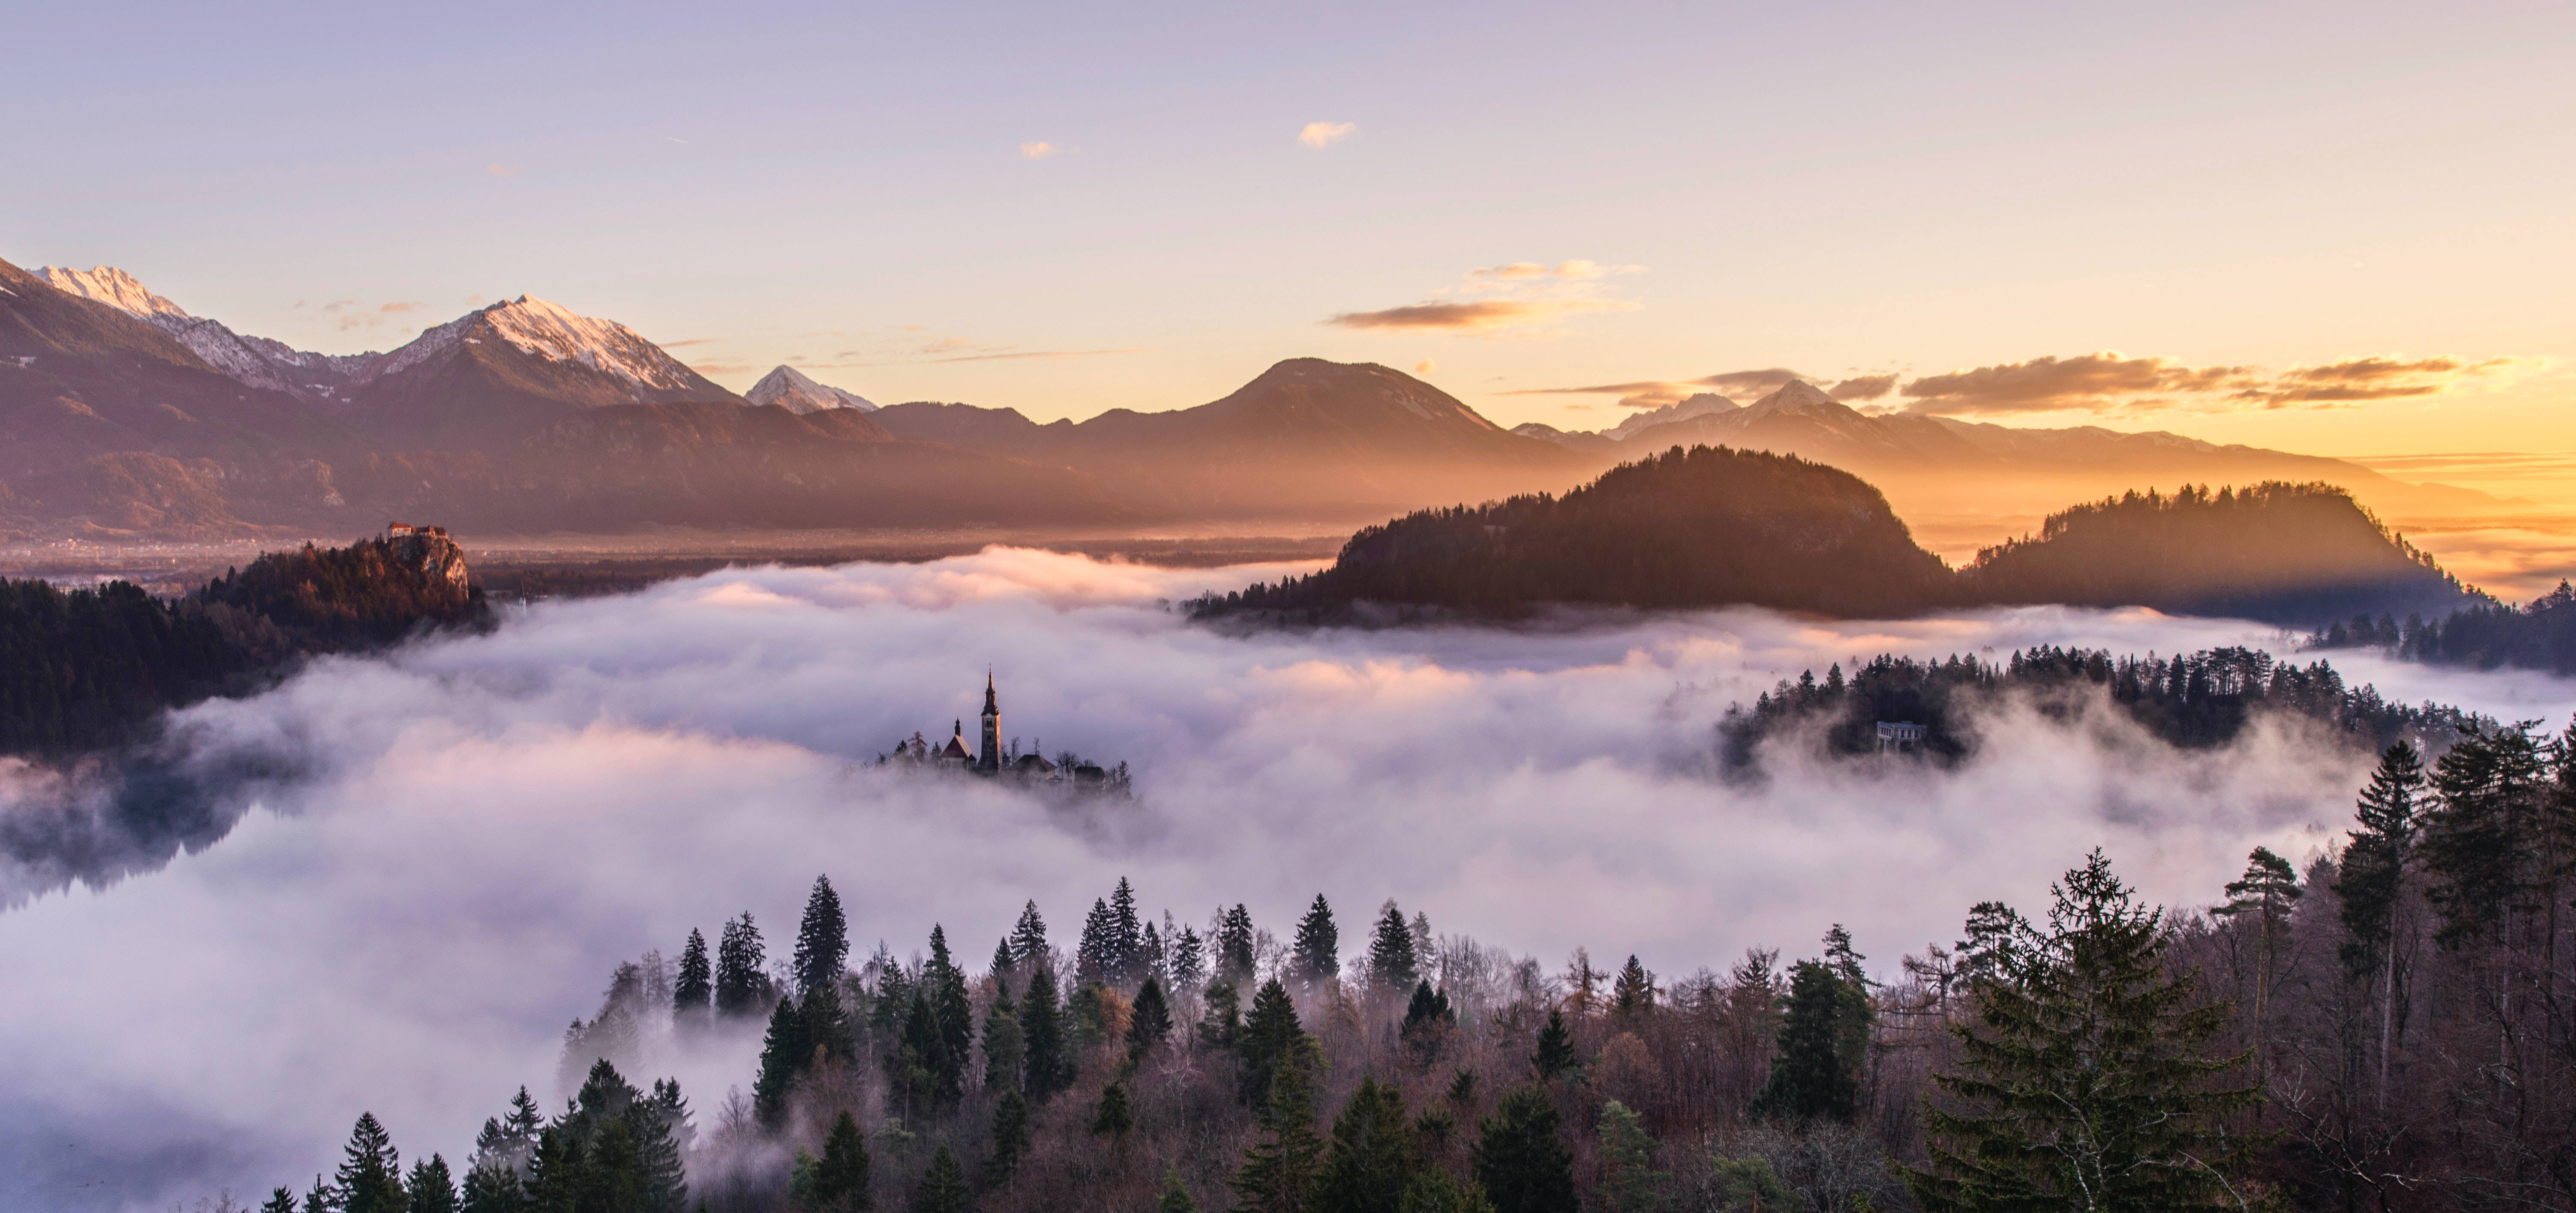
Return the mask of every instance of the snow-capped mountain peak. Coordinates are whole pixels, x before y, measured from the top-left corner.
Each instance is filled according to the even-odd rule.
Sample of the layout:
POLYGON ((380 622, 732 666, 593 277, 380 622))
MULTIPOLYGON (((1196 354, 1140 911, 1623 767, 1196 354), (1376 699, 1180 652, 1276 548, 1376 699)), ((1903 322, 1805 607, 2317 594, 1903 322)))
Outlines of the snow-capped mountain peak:
POLYGON ((1599 432, 1613 440, 1623 440, 1648 428, 1713 413, 1728 413, 1736 411, 1741 407, 1725 396, 1713 393, 1697 393, 1673 404, 1635 414, 1623 420, 1619 425, 1599 432))
POLYGON ((1784 386, 1748 407, 1747 413, 1799 412, 1812 411, 1821 406, 1830 411, 1848 411, 1847 407, 1823 391, 1801 380, 1790 380, 1784 386))
POLYGON ((792 367, 780 365, 767 374, 745 394, 745 399, 754 406, 775 404, 797 414, 807 414, 835 408, 854 408, 864 412, 874 412, 878 406, 855 393, 820 383, 792 367))
POLYGON ((152 292, 127 272, 112 266, 100 266, 84 271, 46 266, 35 270, 33 275, 59 290, 117 308, 141 319, 152 320, 162 317, 189 319, 190 314, 168 299, 152 292))

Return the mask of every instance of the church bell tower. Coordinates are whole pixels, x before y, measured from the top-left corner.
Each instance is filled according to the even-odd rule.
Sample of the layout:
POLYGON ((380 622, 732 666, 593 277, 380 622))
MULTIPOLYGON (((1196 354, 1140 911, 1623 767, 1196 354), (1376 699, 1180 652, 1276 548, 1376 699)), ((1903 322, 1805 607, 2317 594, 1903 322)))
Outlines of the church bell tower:
POLYGON ((988 669, 988 683, 985 703, 981 715, 981 747, 978 759, 978 768, 987 773, 999 773, 1001 758, 999 743, 999 714, 993 676, 988 669))

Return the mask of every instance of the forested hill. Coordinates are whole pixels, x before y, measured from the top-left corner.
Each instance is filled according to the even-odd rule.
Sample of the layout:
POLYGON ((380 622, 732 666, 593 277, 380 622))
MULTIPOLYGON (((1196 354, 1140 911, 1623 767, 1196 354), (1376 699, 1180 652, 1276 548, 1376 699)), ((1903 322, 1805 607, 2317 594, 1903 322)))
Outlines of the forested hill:
POLYGON ((1679 446, 1612 471, 1559 499, 1543 495, 1415 513, 1356 533, 1329 570, 1193 602, 1196 618, 1245 613, 1301 622, 1421 618, 1425 609, 1486 618, 1521 618, 1550 603, 1665 609, 1749 605, 1846 617, 1897 617, 1939 607, 2054 603, 2094 607, 2144 606, 2174 613, 2232 616, 2302 627, 2361 613, 2437 612, 2483 602, 2333 485, 2268 482, 2237 489, 2186 486, 2170 496, 2149 491, 2072 507, 2047 519, 2039 534, 1984 550, 1968 568, 1955 572, 1917 545, 1876 488, 1842 470, 1768 452, 1679 446))
POLYGON ((1322 620, 1361 602, 1440 608, 1483 617, 1517 617, 1544 603, 1618 605, 1653 609, 1742 604, 1846 616, 1903 615, 1945 602, 1953 576, 1938 558, 1918 546, 1877 489, 1847 472, 1788 456, 1718 447, 1678 448, 1620 467, 1563 496, 1523 496, 1484 505, 1421 511, 1356 533, 1328 570, 1195 603, 1201 616, 1249 610, 1322 620))
POLYGON ((2090 606, 2146 606, 2173 613, 2243 617, 2284 624, 2310 625, 2359 613, 2437 612, 2468 604, 2475 599, 2426 555, 2390 532, 2344 491, 2328 485, 2269 482, 2236 489, 2185 488, 2169 496, 2150 491, 2073 507, 2048 518, 2037 536, 1986 549, 1960 574, 1965 600, 2000 604, 2049 603, 2090 606))
POLYGON ((441 530, 400 528, 403 532, 359 541, 345 548, 269 553, 180 602, 159 601, 127 582, 65 592, 39 580, 0 581, 0 754, 52 758, 119 745, 141 737, 161 710, 255 689, 296 658, 315 653, 361 649, 395 642, 424 627, 483 626, 490 616, 480 591, 471 587, 461 551, 441 530))

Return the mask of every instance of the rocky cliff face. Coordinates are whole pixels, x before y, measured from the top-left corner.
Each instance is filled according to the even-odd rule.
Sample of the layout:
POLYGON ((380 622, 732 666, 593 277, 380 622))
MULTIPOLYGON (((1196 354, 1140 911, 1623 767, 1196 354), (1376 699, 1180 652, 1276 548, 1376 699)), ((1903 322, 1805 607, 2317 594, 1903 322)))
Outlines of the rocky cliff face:
POLYGON ((469 593, 469 573, 461 546, 455 543, 442 526, 417 526, 395 521, 387 527, 389 554, 396 563, 419 578, 422 585, 433 593, 463 602, 469 593))

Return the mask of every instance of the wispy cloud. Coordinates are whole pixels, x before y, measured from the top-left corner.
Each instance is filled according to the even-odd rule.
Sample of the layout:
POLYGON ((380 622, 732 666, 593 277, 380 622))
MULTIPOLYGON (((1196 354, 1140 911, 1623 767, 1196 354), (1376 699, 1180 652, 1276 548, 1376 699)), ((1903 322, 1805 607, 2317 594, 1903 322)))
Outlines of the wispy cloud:
POLYGON ((498 162, 491 162, 486 169, 486 174, 495 177, 509 177, 517 175, 521 170, 515 167, 506 166, 498 162))
POLYGON ((418 301, 392 301, 370 307, 355 299, 343 299, 324 304, 317 310, 322 314, 334 317, 337 330, 344 332, 375 329, 384 325, 389 318, 408 315, 427 307, 425 303, 418 301))
POLYGON ((1621 406, 1640 409, 1665 407, 1702 392, 1713 390, 1733 398, 1760 398, 1794 381, 1810 381, 1814 378, 1784 367, 1732 371, 1679 381, 1645 380, 1567 387, 1524 389, 1499 394, 1508 395, 1614 395, 1621 406))
POLYGON ((1436 363, 1430 359, 1424 359, 1416 364, 1414 371, 1417 376, 1428 376, 1436 371, 1436 363))
POLYGON ((1848 378, 1834 385, 1828 392, 1836 399, 1847 402, 1876 400, 1887 396, 1894 390, 1898 376, 1892 372, 1888 374, 1848 378))
POLYGON ((2503 358, 2474 361, 2454 356, 2416 358, 2400 355, 2370 356, 2277 372, 2253 365, 2193 367, 2162 357, 2127 357, 2113 350, 2065 358, 2044 357, 1922 377, 1902 387, 1910 411, 1943 414, 2003 414, 2058 411, 2143 413, 2178 408, 2217 412, 2242 408, 2343 407, 2371 401, 2440 395, 2470 377, 2490 376, 2541 364, 2537 359, 2503 358))
POLYGON ((1325 148, 1343 139, 1355 131, 1356 127, 1353 123, 1312 122, 1306 125, 1299 134, 1298 141, 1309 148, 1320 149, 1325 148))
POLYGON ((1020 153, 1024 158, 1034 160, 1050 158, 1061 154, 1063 149, 1049 142, 1041 141, 1022 142, 1019 146, 1020 153))
POLYGON ((1644 266, 1629 265, 1605 266, 1592 260, 1574 259, 1560 262, 1554 266, 1526 261, 1473 269, 1467 273, 1466 280, 1471 284, 1484 283, 1513 283, 1550 279, 1570 281, 1594 280, 1617 274, 1643 273, 1644 266))
POLYGON ((1589 299, 1493 299, 1457 302, 1431 302, 1371 311, 1338 313, 1325 323, 1351 329, 1459 333, 1476 333, 1535 324, 1575 313, 1636 310, 1639 305, 1625 301, 1589 299))

